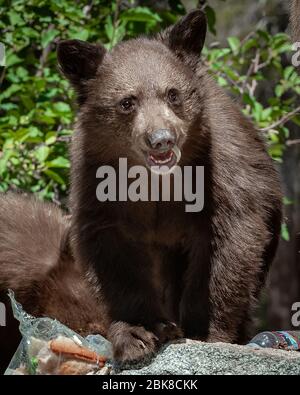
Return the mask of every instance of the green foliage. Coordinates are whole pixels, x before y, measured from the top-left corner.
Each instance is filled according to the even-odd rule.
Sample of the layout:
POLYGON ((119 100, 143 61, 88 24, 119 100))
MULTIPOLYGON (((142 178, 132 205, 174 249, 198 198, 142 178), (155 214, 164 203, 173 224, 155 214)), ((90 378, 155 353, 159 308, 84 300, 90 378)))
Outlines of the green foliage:
MULTIPOLYGON (((117 1, 95 0, 91 2, 63 0, 0 0, 0 37, 6 48, 6 68, 2 73, 2 83, 0 93, 0 191, 11 189, 20 189, 36 193, 43 198, 61 202, 68 189, 68 176, 70 164, 68 159, 67 144, 71 137, 74 118, 73 94, 68 83, 59 74, 56 63, 55 44, 58 40, 72 38, 103 43, 109 50, 121 40, 135 37, 140 34, 151 34, 175 22, 186 11, 179 0, 170 0, 171 8, 159 13, 148 7, 134 6, 135 0, 123 2, 117 1)), ((236 37, 230 37, 226 48, 213 47, 204 49, 203 59, 220 85, 226 89, 241 102, 244 111, 265 134, 268 142, 270 155, 277 161, 281 161, 289 131, 286 123, 290 118, 300 126, 300 117, 295 112, 297 100, 300 90, 300 79, 288 60, 291 50, 289 39, 285 34, 270 35, 267 31, 257 30, 242 41, 236 37), (268 92, 268 100, 263 100, 265 88, 268 92)), ((211 32, 215 32, 216 24, 216 14, 207 1, 202 1, 203 6, 206 11, 211 32)))
POLYGON ((284 223, 281 228, 281 233, 282 239, 288 242, 290 241, 290 236, 288 228, 286 224, 284 223))
POLYGON ((298 98, 300 92, 300 78, 295 69, 288 60, 292 50, 290 39, 286 34, 280 33, 272 35, 265 31, 257 30, 241 41, 236 37, 228 37, 228 48, 206 48, 204 54, 206 63, 220 85, 226 89, 240 101, 245 115, 251 118, 254 123, 265 135, 268 145, 270 154, 274 160, 281 162, 289 134, 287 123, 290 119, 299 126, 300 122, 299 110, 297 106, 298 98), (267 90, 267 100, 264 98, 267 90))

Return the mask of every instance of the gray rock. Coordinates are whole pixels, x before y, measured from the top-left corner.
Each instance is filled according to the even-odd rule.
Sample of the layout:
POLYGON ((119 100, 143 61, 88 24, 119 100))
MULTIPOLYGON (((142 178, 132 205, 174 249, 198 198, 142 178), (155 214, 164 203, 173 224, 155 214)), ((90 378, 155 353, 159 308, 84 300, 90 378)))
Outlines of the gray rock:
POLYGON ((112 370, 112 373, 124 375, 178 375, 182 374, 195 375, 197 374, 202 375, 300 375, 300 352, 285 351, 268 349, 255 350, 248 347, 219 343, 211 344, 187 340, 183 343, 171 344, 165 347, 150 361, 141 365, 127 366, 121 371, 112 370))

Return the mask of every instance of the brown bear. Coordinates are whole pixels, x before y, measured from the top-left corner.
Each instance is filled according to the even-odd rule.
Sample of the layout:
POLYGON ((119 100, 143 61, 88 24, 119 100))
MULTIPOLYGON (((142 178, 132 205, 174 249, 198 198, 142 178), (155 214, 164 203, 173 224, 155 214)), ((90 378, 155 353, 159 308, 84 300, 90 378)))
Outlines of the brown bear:
MULTIPOLYGON (((57 52, 60 68, 77 92, 79 109, 76 130, 72 141, 71 202, 72 217, 71 232, 71 244, 76 262, 96 274, 99 286, 99 296, 107 308, 110 326, 107 330, 114 347, 115 357, 120 360, 139 359, 153 352, 162 342, 182 336, 209 341, 244 342, 247 338, 251 315, 277 247, 281 223, 281 190, 278 175, 267 152, 263 138, 234 102, 219 88, 200 59, 200 53, 204 44, 207 26, 205 15, 199 10, 194 10, 173 26, 154 37, 143 37, 122 42, 109 52, 101 45, 75 40, 60 41, 57 52), (100 202, 96 193, 99 182, 97 175, 100 167, 111 166, 119 175, 119 158, 126 158, 129 167, 138 165, 146 168, 149 175, 153 167, 181 168, 205 166, 204 189, 205 203, 202 212, 186 212, 184 201, 124 201, 117 184, 116 199, 100 202)), ((192 186, 196 188, 197 178, 193 177, 192 186)), ((164 183, 164 175, 159 175, 160 183, 164 183)))
POLYGON ((0 194, 0 302, 6 305, 6 326, 0 326, 0 374, 5 370, 17 347, 21 337, 18 331, 18 323, 13 317, 7 293, 8 289, 12 289, 18 302, 22 304, 26 312, 38 317, 45 316, 57 319, 77 332, 85 336, 92 333, 106 334, 105 313, 97 296, 97 287, 78 265, 74 262, 68 246, 69 221, 64 213, 57 207, 51 204, 41 202, 36 199, 17 194, 0 194))

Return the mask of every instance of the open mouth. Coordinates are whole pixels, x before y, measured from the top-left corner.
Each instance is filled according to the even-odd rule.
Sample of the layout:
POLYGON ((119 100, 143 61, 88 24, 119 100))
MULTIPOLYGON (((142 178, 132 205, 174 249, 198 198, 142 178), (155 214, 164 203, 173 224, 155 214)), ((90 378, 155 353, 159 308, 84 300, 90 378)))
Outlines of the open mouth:
POLYGON ((180 159, 181 153, 178 147, 174 146, 173 148, 168 151, 162 152, 155 152, 153 151, 146 154, 146 160, 147 164, 153 173, 162 174, 171 172, 174 167, 176 166, 180 159))

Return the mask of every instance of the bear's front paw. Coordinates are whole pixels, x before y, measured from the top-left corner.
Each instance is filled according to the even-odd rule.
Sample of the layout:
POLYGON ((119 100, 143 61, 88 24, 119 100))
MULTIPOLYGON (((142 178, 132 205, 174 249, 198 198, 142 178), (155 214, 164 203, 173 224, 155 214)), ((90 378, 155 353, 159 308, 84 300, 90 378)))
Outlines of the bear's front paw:
POLYGON ((157 349, 160 343, 158 337, 153 333, 140 326, 133 326, 125 322, 118 321, 110 325, 108 338, 111 342, 113 346, 113 351, 114 359, 120 362, 138 361, 143 359, 148 356, 151 356, 157 349))
POLYGON ((153 331, 158 338, 161 344, 178 339, 183 338, 183 333, 181 329, 174 323, 169 321, 165 321, 157 324, 155 326, 153 331))

